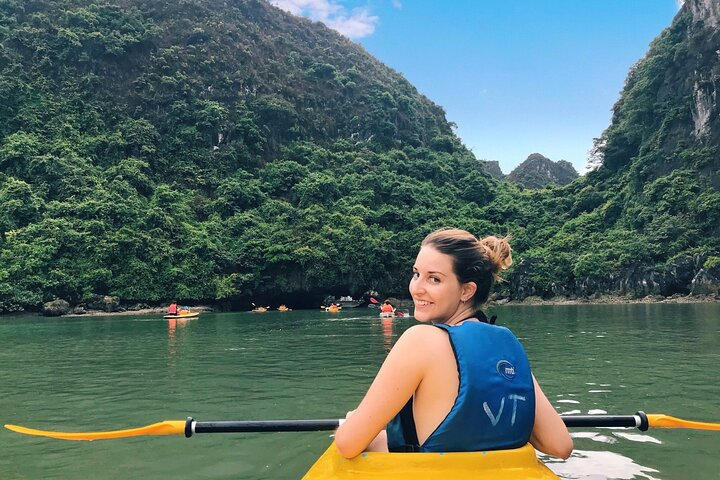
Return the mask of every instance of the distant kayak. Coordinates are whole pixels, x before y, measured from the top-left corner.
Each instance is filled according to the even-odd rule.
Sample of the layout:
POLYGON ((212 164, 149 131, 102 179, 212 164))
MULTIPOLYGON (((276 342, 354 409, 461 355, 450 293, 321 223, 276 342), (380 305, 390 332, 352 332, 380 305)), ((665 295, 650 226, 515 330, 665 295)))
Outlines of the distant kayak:
POLYGON ((259 313, 267 312, 269 310, 265 307, 258 307, 254 309, 253 308, 252 312, 259 313))
POLYGON ((196 312, 192 313, 177 315, 165 315, 164 318, 167 319, 186 319, 198 317, 200 313, 199 312, 196 312))
POLYGON ((443 478, 485 480, 495 479, 514 480, 555 480, 560 479, 537 458, 533 447, 528 444, 515 450, 505 450, 461 453, 364 453, 352 459, 346 459, 340 456, 334 444, 332 444, 304 476, 302 480, 334 480, 372 478, 377 480, 390 479, 403 479, 426 480, 443 478))
POLYGON ((393 318, 397 315, 393 312, 382 312, 379 314, 380 318, 393 318))
POLYGON ((342 306, 338 306, 337 304, 332 304, 328 306, 322 305, 320 308, 324 310, 326 312, 332 313, 336 313, 342 310, 342 306))

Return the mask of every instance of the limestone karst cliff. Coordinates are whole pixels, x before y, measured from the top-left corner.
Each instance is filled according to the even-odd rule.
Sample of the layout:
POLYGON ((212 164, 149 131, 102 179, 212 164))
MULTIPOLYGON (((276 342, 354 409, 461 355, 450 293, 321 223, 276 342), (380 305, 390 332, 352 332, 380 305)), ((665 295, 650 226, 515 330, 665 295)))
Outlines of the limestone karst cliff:
POLYGON ((511 172, 507 175, 506 180, 521 185, 526 188, 537 189, 552 186, 562 186, 568 184, 578 177, 578 173, 570 162, 563 160, 555 162, 538 153, 533 153, 524 161, 511 172))

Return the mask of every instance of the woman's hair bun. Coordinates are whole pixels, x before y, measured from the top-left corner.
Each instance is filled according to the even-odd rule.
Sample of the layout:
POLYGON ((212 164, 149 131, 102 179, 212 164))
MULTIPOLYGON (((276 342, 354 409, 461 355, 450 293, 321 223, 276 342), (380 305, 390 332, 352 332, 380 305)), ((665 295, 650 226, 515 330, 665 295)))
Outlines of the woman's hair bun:
POLYGON ((510 237, 508 236, 501 238, 494 236, 489 236, 479 240, 479 244, 483 246, 490 261, 494 267, 493 273, 497 276, 500 271, 508 268, 512 263, 512 249, 509 243, 510 237))

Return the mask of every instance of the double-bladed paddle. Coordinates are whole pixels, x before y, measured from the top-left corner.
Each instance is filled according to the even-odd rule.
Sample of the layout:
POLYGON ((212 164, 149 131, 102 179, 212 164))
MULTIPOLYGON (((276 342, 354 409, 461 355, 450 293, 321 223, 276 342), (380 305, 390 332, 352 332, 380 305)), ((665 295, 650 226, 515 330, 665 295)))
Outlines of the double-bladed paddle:
MULTIPOLYGON (((6 423, 6 428, 19 433, 68 440, 87 441, 149 435, 184 435, 188 438, 197 433, 231 433, 276 432, 323 431, 336 429, 342 421, 337 419, 311 420, 226 421, 215 421, 199 422, 188 416, 187 420, 168 420, 137 428, 100 432, 62 432, 38 430, 6 423)), ((635 415, 569 415, 561 416, 567 427, 631 427, 645 431, 649 428, 681 428, 705 430, 720 430, 720 423, 699 422, 686 420, 662 414, 646 414, 639 410, 635 415)))

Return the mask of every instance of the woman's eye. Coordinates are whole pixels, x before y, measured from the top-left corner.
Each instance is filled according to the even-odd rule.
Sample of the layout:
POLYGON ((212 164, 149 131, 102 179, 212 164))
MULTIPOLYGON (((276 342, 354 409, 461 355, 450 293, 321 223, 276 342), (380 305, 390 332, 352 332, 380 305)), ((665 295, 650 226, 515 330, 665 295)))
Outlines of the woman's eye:
POLYGON ((440 279, 436 277, 430 277, 430 281, 433 283, 439 283, 440 281, 440 279))
POLYGON ((413 272, 412 274, 412 278, 414 279, 419 278, 419 273, 417 272, 413 272))

